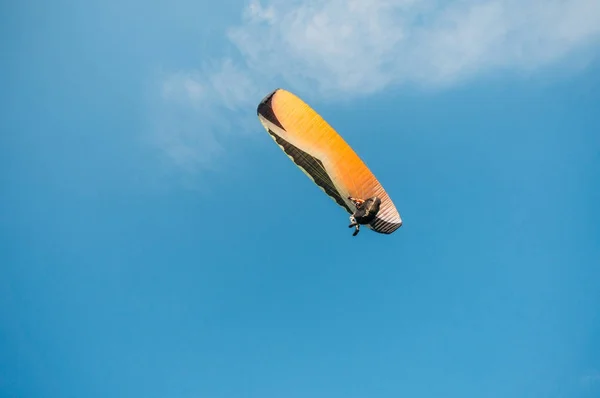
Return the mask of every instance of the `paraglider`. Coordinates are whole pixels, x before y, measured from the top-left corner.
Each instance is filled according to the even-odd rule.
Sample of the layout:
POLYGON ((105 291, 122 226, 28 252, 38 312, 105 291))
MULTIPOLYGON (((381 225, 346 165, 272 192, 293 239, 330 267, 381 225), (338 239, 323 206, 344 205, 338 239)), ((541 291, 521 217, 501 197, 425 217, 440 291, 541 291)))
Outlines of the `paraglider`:
POLYGON ((354 236, 358 234, 362 224, 376 232, 390 235, 402 225, 402 220, 394 204, 378 180, 354 151, 343 139, 322 117, 303 101, 291 92, 278 88, 262 99, 257 108, 258 119, 271 137, 291 160, 320 188, 340 206, 350 214, 350 228, 355 227, 354 236))

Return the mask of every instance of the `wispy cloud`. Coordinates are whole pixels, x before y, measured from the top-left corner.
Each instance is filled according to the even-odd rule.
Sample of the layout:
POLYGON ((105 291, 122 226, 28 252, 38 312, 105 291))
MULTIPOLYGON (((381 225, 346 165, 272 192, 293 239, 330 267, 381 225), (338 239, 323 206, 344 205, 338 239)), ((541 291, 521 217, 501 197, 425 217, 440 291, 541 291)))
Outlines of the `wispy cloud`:
POLYGON ((591 387, 593 386, 600 385, 600 371, 596 370, 592 370, 594 371, 589 372, 582 377, 581 380, 582 384, 587 387, 591 387))
POLYGON ((546 67, 561 64, 579 67, 591 60, 600 38, 600 2, 596 0, 461 0, 453 2, 433 0, 275 0, 262 2, 254 0, 243 10, 241 23, 224 30, 227 39, 237 51, 236 59, 211 60, 196 71, 176 72, 163 81, 163 100, 170 106, 176 105, 202 117, 191 134, 178 132, 177 123, 163 130, 163 148, 177 162, 190 167, 200 166, 218 154, 225 136, 215 134, 217 124, 220 131, 233 131, 243 125, 235 122, 253 116, 255 106, 262 96, 275 87, 287 87, 310 99, 317 97, 325 100, 369 95, 391 86, 408 85, 429 89, 444 89, 493 72, 532 73, 546 67))
POLYGON ((232 132, 241 133, 248 130, 250 117, 254 115, 256 98, 260 98, 262 92, 251 78, 251 74, 235 65, 231 60, 225 59, 210 64, 198 70, 176 72, 161 76, 158 88, 158 105, 153 101, 152 116, 154 123, 153 143, 160 148, 167 159, 183 170, 192 173, 199 170, 216 169, 217 162, 224 150, 224 144, 232 132))

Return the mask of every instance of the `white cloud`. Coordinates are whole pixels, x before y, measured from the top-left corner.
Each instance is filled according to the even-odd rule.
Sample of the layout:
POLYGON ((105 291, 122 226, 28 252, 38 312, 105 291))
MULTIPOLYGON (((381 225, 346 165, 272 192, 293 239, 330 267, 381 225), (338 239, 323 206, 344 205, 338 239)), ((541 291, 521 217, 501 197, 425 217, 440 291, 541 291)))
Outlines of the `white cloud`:
MULTIPOLYGON (((442 89, 497 71, 528 73, 559 63, 567 64, 572 58, 590 60, 582 55, 593 55, 600 38, 600 0, 460 0, 449 2, 434 0, 276 0, 261 2, 254 0, 243 10, 241 23, 227 29, 227 37, 239 52, 240 60, 236 63, 230 60, 217 62, 188 73, 177 73, 167 78, 162 89, 168 103, 186 102, 188 107, 202 115, 229 115, 224 119, 212 119, 196 126, 197 130, 206 129, 201 138, 184 135, 174 140, 176 151, 167 144, 165 148, 181 159, 207 159, 215 154, 217 137, 212 132, 215 124, 225 120, 232 122, 241 114, 249 118, 262 96, 276 87, 286 87, 310 99, 317 95, 323 99, 369 95, 392 85, 410 85, 430 89, 442 89)), ((236 129, 235 124, 221 127, 221 131, 236 129)))
POLYGON ((243 132, 254 113, 256 98, 260 98, 262 92, 246 72, 235 66, 230 59, 206 65, 201 71, 177 72, 161 77, 160 96, 158 103, 153 102, 152 115, 154 122, 153 143, 161 149, 163 154, 169 161, 185 171, 193 173, 199 170, 214 169, 218 167, 218 161, 224 150, 224 142, 232 132, 243 132), (236 115, 231 118, 226 115, 236 115))
POLYGON ((425 86, 445 86, 479 74, 498 69, 532 70, 548 65, 597 40, 600 34, 600 0, 467 0, 448 2, 429 0, 318 0, 298 2, 278 0, 265 7, 254 1, 244 15, 243 23, 230 29, 229 37, 243 55, 248 65, 248 73, 264 75, 279 75, 288 84, 302 87, 307 83, 324 94, 345 95, 362 95, 381 90, 389 84, 414 83, 425 86))

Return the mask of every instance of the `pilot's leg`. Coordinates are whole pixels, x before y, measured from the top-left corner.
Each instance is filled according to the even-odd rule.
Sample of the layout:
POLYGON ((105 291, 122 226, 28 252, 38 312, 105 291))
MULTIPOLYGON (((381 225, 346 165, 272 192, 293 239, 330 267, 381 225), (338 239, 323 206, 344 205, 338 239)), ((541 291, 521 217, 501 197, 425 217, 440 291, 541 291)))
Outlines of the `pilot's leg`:
POLYGON ((352 236, 356 236, 359 232, 360 230, 360 226, 361 225, 357 224, 356 223, 355 230, 352 236))

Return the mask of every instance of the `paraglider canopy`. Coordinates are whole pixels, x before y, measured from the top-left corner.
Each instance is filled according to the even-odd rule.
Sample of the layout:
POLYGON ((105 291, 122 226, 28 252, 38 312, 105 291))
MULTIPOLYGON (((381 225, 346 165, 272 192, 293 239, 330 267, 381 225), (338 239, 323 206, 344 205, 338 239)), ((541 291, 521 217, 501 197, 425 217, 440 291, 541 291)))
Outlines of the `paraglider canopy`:
POLYGON ((327 122, 307 104, 291 92, 278 88, 262 99, 257 108, 258 118, 268 133, 289 158, 320 188, 340 206, 350 213, 350 227, 355 227, 354 235, 358 234, 358 228, 362 224, 377 232, 390 235, 402 225, 402 220, 395 206, 383 187, 366 165, 355 152, 327 122))

